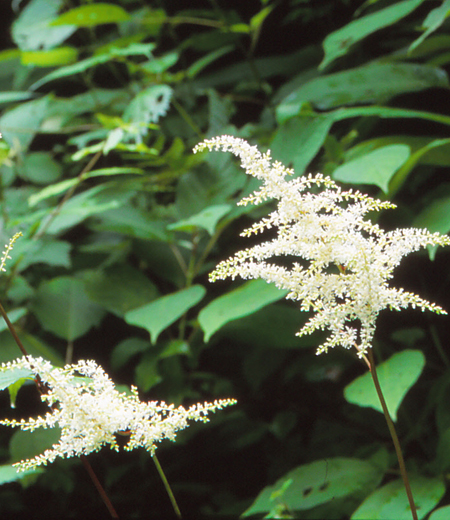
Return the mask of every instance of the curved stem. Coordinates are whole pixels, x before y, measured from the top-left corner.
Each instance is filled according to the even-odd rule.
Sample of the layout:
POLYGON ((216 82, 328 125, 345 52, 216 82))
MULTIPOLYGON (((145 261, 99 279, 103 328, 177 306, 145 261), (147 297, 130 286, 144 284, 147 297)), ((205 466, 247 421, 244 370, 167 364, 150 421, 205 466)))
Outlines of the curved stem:
POLYGON ((176 501, 169 483, 157 458, 155 454, 152 457, 158 472, 162 480, 176 515, 180 520, 182 517, 181 513, 176 501))
POLYGON ((394 424, 390 416, 378 379, 372 348, 368 348, 369 367, 378 397, 381 404, 391 437, 393 441, 404 485, 408 499, 412 515, 413 520, 418 520, 417 512, 412 493, 406 468, 399 440, 395 428, 394 424))

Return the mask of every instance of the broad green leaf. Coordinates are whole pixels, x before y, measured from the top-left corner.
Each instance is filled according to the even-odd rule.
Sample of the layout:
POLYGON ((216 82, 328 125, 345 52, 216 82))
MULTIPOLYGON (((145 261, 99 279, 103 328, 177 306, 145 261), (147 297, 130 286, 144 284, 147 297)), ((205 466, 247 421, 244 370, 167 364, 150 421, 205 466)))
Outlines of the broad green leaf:
POLYGON ((18 166, 18 173, 21 178, 31 183, 38 184, 50 185, 54 183, 61 177, 63 169, 61 163, 54 160, 50 154, 46 152, 34 152, 26 155, 18 166))
POLYGON ((52 445, 58 442, 61 434, 59 427, 45 429, 43 428, 39 428, 32 432, 30 431, 16 430, 10 441, 10 454, 13 462, 18 462, 25 459, 33 457, 52 447, 52 445))
POLYGON ((4 113, 0 119, 0 128, 3 137, 10 147, 16 147, 19 142, 22 154, 26 152, 36 133, 40 128, 43 121, 47 114, 51 96, 46 96, 39 99, 20 104, 16 107, 4 113))
POLYGON ((0 465, 0 485, 12 482, 28 479, 32 475, 37 475, 45 471, 42 469, 34 469, 18 472, 16 468, 11 465, 0 465))
MULTIPOLYGON (((422 352, 417 350, 405 350, 395 354, 376 368, 381 388, 390 414, 393 420, 397 421, 397 412, 405 396, 409 390, 415 383, 419 377, 425 365, 425 358, 422 352)), ((370 407, 382 413, 383 411, 377 395, 371 375, 367 372, 345 387, 344 392, 344 396, 347 401, 353 404, 364 407, 370 407)))
POLYGON ((448 506, 441 507, 436 510, 432 512, 428 519, 429 520, 448 520, 449 517, 450 519, 450 505, 446 505, 448 506))
MULTIPOLYGON (((47 345, 40 339, 22 330, 20 332, 20 339, 26 350, 32 357, 42 357, 50 361, 55 365, 63 366, 64 362, 59 353, 51 347, 47 345)), ((9 331, 0 332, 0 362, 5 362, 14 360, 21 356, 22 354, 18 348, 17 344, 9 331)))
MULTIPOLYGON (((27 314, 27 309, 23 307, 19 307, 14 309, 7 312, 9 320, 13 324, 27 314)), ((8 329, 8 327, 5 321, 1 317, 0 324, 0 332, 1 332, 8 329)))
MULTIPOLYGON (((358 508, 351 517, 351 520, 384 520, 388 519, 403 520, 411 520, 411 512, 404 486, 403 481, 399 479, 387 484, 373 492, 358 508)), ((412 492, 416 506, 419 520, 424 519, 429 512, 439 503, 445 492, 445 485, 441 478, 427 478, 409 473, 409 478, 412 492)))
POLYGON ((406 0, 397 2, 390 6, 351 22, 342 28, 328 35, 323 42, 323 46, 325 55, 318 69, 323 69, 337 58, 346 54, 352 45, 378 30, 393 24, 408 15, 420 5, 425 0, 406 0))
POLYGON ((42 283, 37 290, 32 307, 32 311, 35 315, 44 329, 68 341, 73 341, 82 336, 94 326, 98 326, 104 314, 104 310, 88 298, 85 290, 83 281, 69 276, 61 276, 42 283))
POLYGON ((301 175, 305 170, 308 165, 318 153, 324 142, 334 121, 332 116, 327 114, 301 115, 291 118, 281 125, 276 132, 273 140, 271 144, 271 150, 274 157, 286 165, 291 163, 297 175, 301 175))
POLYGON ((426 29, 423 34, 412 43, 407 51, 410 52, 422 43, 429 35, 435 31, 444 23, 446 19, 450 14, 450 0, 444 0, 442 4, 429 12, 429 13, 424 21, 423 26, 426 29))
POLYGON ((144 328, 150 333, 152 343, 156 343, 159 335, 162 331, 168 327, 199 302, 203 298, 206 293, 205 288, 199 285, 195 285, 191 287, 166 296, 161 297, 146 305, 125 313, 125 319, 129 324, 144 328))
POLYGON ((154 240, 169 241, 169 236, 165 228, 165 223, 161 220, 153 218, 147 211, 123 204, 121 207, 107 211, 97 217, 95 222, 90 224, 91 228, 98 231, 104 231, 118 233, 128 236, 145 240, 154 240))
POLYGON ((199 213, 188 218, 167 226, 168 230, 180 231, 184 231, 191 233, 198 228, 205 229, 212 237, 219 221, 221 219, 231 211, 231 206, 227 204, 223 204, 221 205, 216 205, 207 207, 199 213))
POLYGON ((378 186, 387 194, 389 190, 389 183, 397 170, 406 162, 410 155, 410 150, 409 146, 400 144, 395 144, 381 147, 360 157, 345 163, 334 170, 332 177, 336 180, 352 184, 373 184, 378 186))
POLYGON ((285 475, 274 484, 263 489, 250 507, 243 513, 244 517, 252 515, 266 513, 274 507, 274 497, 284 485, 286 481, 291 480, 284 492, 281 499, 290 511, 300 511, 309 509, 339 498, 356 495, 364 497, 369 492, 376 487, 383 477, 384 469, 370 462, 354 458, 333 458, 313 462, 296 468, 285 475))
POLYGON ((62 0, 54 0, 50 2, 47 0, 31 0, 21 12, 19 16, 12 24, 12 36, 14 41, 22 51, 48 49, 52 49, 68 38, 76 30, 76 26, 52 27, 50 25, 51 21, 57 16, 59 10, 65 2, 62 0))
POLYGON ((4 390, 15 383, 23 379, 34 380, 34 376, 33 372, 29 370, 24 368, 20 368, 10 369, 5 368, 0 370, 0 390, 4 390))
POLYGON ((448 87, 448 77, 444 70, 433 66, 408 63, 392 63, 376 61, 360 67, 332 74, 317 77, 304 84, 285 98, 277 108, 277 117, 279 121, 283 121, 299 113, 303 104, 309 102, 322 111, 339 106, 372 102, 382 103, 396 95, 403 93, 418 91, 433 87, 448 87))
POLYGON ((269 304, 284 298, 288 291, 283 291, 278 289, 272 284, 267 283, 263 280, 253 280, 246 283, 242 286, 214 300, 201 310, 198 317, 200 325, 205 334, 205 342, 208 342, 212 335, 227 323, 231 321, 251 314, 269 304))
POLYGON ((117 23, 128 20, 130 16, 124 9, 114 4, 102 3, 92 3, 94 4, 80 6, 72 9, 64 13, 55 19, 50 24, 51 26, 72 25, 79 27, 93 27, 102 24, 113 23, 117 23))
POLYGON ((121 317, 127 312, 133 309, 144 305, 157 297, 158 291, 154 284, 140 271, 125 263, 123 264, 111 266, 104 270, 94 270, 83 273, 83 279, 85 283, 85 290, 91 300, 97 303, 109 311, 121 317))
POLYGON ((30 51, 21 51, 21 63, 24 65, 33 65, 39 67, 51 67, 71 64, 77 61, 78 51, 73 47, 66 46, 64 47, 59 47, 55 49, 30 51))

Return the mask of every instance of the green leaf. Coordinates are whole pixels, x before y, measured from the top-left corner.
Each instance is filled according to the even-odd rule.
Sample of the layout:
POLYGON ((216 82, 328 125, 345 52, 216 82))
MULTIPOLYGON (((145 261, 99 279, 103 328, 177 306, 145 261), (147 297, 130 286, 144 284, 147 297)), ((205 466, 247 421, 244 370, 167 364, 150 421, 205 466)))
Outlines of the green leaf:
MULTIPOLYGON (((393 420, 397 421, 397 412, 405 396, 409 390, 415 383, 419 377, 425 365, 425 358, 422 352, 417 350, 405 350, 394 355, 376 368, 381 388, 390 414, 393 420)), ((382 413, 383 411, 377 395, 371 375, 367 372, 345 387, 344 392, 344 396, 347 401, 353 404, 364 407, 370 407, 382 413)))
POLYGON ((16 462, 33 457, 52 447, 52 445, 59 441, 61 433, 59 427, 45 429, 43 428, 39 428, 32 432, 30 431, 17 430, 12 437, 10 441, 10 453, 12 461, 16 462))
POLYGON ((450 14, 450 0, 444 0, 442 4, 429 12, 422 26, 426 29, 423 34, 412 43, 408 50, 408 54, 412 51, 423 42, 426 38, 440 27, 444 23, 446 19, 450 14))
POLYGON ((34 97, 34 94, 29 92, 0 92, 0 104, 7 103, 11 103, 28 100, 29 99, 34 97))
POLYGON ((59 10, 65 2, 62 0, 54 0, 50 2, 47 0, 31 0, 21 12, 19 16, 12 25, 12 36, 14 41, 22 51, 48 49, 55 47, 68 38, 76 30, 76 26, 54 27, 50 26, 51 21, 57 16, 59 10))
POLYGON ((103 270, 90 271, 83 273, 83 279, 85 283, 85 290, 90 299, 116 315, 122 317, 129 311, 135 308, 140 307, 157 297, 158 291, 155 285, 140 271, 125 263, 126 264, 115 265, 103 270))
POLYGON ((58 183, 52 184, 44 188, 40 191, 30 196, 28 200, 29 206, 33 207, 43 200, 44 200, 50 197, 58 195, 65 192, 73 186, 79 183, 81 181, 77 178, 73 178, 62 181, 58 183))
POLYGON ((117 23, 131 19, 130 16, 123 8, 113 4, 103 3, 94 3, 96 4, 85 5, 72 9, 59 16, 50 23, 51 26, 72 25, 79 27, 94 27, 101 24, 113 23, 117 23))
POLYGON ((129 324, 144 328, 150 333, 152 343, 156 343, 158 337, 161 332, 168 327, 199 302, 203 298, 206 293, 205 288, 199 285, 194 286, 160 298, 146 305, 128 312, 125 315, 125 319, 129 324))
POLYGON ((40 284, 31 309, 44 329, 68 341, 73 341, 86 333, 94 326, 98 326, 104 314, 104 310, 88 298, 85 290, 83 281, 67 276, 61 276, 40 284))
MULTIPOLYGON (((290 511, 299 511, 306 510, 339 498, 354 495, 364 496, 378 485, 384 475, 384 469, 370 462, 354 458, 331 458, 300 466, 286 474, 273 485, 263 489, 251 506, 243 513, 244 517, 268 512, 274 507, 273 499, 288 479, 293 481, 285 490, 281 498, 290 511)), ((373 518, 369 516, 365 518, 373 518)))
POLYGON ((162 381, 162 378, 158 371, 158 367, 159 357, 155 351, 148 351, 141 359, 135 370, 135 381, 138 387, 144 392, 148 392, 153 387, 162 381))
POLYGON ((22 153, 26 152, 35 135, 40 128, 43 121, 46 116, 50 101, 52 97, 48 95, 39 99, 23 103, 3 114, 0 120, 0 126, 3 137, 10 147, 16 147, 19 143, 22 153))
POLYGON ((78 61, 77 63, 60 68, 48 74, 30 86, 30 90, 36 90, 48 82, 81 73, 91 68, 115 59, 119 57, 125 57, 131 55, 143 55, 149 57, 151 52, 156 45, 152 43, 146 44, 132 44, 124 49, 114 48, 108 53, 98 55, 78 61))
POLYGON ((373 184, 378 186, 387 194, 389 190, 389 183, 392 178, 398 169, 406 162, 410 155, 410 150, 409 146, 400 144, 394 144, 381 147, 360 157, 345 163, 334 170, 332 177, 336 180, 352 184, 373 184))
POLYGON ((24 471, 17 472, 17 468, 12 467, 12 465, 0 465, 0 485, 12 482, 21 481, 19 480, 25 479, 31 475, 36 474, 43 473, 44 469, 32 469, 24 471))
POLYGON ((212 335, 227 323, 231 321, 251 314, 269 304, 284 298, 288 291, 283 291, 278 289, 272 284, 267 283, 263 280, 253 280, 246 283, 242 286, 214 300, 200 311, 198 319, 201 327, 205 334, 205 342, 208 342, 212 335))
MULTIPOLYGON (((27 314, 27 312, 26 308, 22 307, 11 310, 9 310, 7 314, 10 321, 13 324, 27 314)), ((8 329, 8 327, 6 323, 2 318, 0 322, 0 332, 1 332, 8 329)))
POLYGON ((289 119, 280 126, 276 132, 273 140, 271 144, 271 150, 274 157, 281 162, 286 165, 291 163, 297 175, 301 175, 305 170, 308 165, 318 153, 324 142, 334 121, 333 117, 327 114, 321 115, 317 114, 309 115, 300 115, 289 119))
POLYGON ((18 166, 18 173, 21 178, 29 182, 36 184, 53 184, 61 177, 63 168, 61 164, 55 160, 46 152, 34 152, 26 155, 18 166))
MULTIPOLYGON (((403 520, 411 520, 411 512, 405 491, 403 481, 399 479, 389 483, 378 489, 369 496, 351 516, 351 520, 384 520, 388 519, 403 520)), ((445 486, 443 482, 440 478, 427 478, 409 473, 409 477, 411 489, 420 519, 424 519, 427 514, 439 503, 445 492, 445 486)))
POLYGON ((5 368, 0 370, 0 390, 4 390, 15 383, 22 380, 34 380, 34 376, 33 372, 25 368, 17 368, 11 369, 5 368))
POLYGON ((78 57, 78 51, 72 47, 67 46, 54 49, 31 51, 21 51, 21 63, 26 66, 31 65, 39 67, 50 67, 66 65, 76 62, 78 57))
POLYGON ((226 203, 221 205, 216 205, 207 207, 199 213, 188 218, 167 226, 168 230, 183 231, 191 233, 198 228, 204 229, 212 236, 216 229, 217 223, 227 214, 231 211, 232 207, 226 203))
POLYGON ((111 354, 111 366, 114 370, 118 370, 124 367, 127 362, 134 356, 143 352, 144 352, 150 348, 150 342, 139 338, 135 338, 131 337, 124 340, 115 346, 111 354))
POLYGON ((374 102, 382 103, 398 94, 418 91, 433 87, 448 87, 448 77, 444 70, 433 66, 408 63, 389 63, 376 61, 363 66, 341 72, 317 77, 307 82, 286 97, 277 108, 277 120, 283 121, 299 113, 303 104, 309 102, 319 109, 324 110, 344 105, 374 102))
POLYGON ((448 506, 441 507, 436 510, 429 516, 428 520, 448 520, 449 517, 450 519, 450 505, 446 505, 448 506))
POLYGON ((337 58, 346 54, 352 45, 373 33, 396 22, 409 14, 426 0, 403 0, 405 1, 397 2, 390 6, 351 22, 342 28, 328 35, 323 42, 323 46, 325 55, 318 69, 323 69, 337 58))

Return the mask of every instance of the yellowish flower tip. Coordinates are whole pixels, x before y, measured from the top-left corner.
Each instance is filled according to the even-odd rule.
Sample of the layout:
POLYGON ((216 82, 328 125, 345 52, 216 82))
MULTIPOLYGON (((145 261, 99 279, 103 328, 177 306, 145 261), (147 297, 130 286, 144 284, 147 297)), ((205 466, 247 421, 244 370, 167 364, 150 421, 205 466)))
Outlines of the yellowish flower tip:
POLYGON ((205 140, 194 148, 194 152, 208 150, 229 151, 239 158, 246 173, 262 180, 262 186, 237 204, 258 204, 268 199, 278 199, 277 210, 242 232, 241 236, 250 236, 272 228, 278 229, 276 238, 237 252, 234 256, 219 263, 210 276, 211 281, 228 278, 263 279, 288 292, 287 298, 299 301, 301 310, 315 313, 299 332, 299 336, 319 330, 328 330, 330 335, 317 351, 318 355, 337 345, 347 348, 356 348, 359 356, 363 357, 371 346, 378 314, 385 308, 400 310, 409 306, 444 314, 440 307, 402 289, 389 286, 389 281, 403 256, 429 245, 450 245, 450 237, 422 229, 408 228, 386 232, 366 218, 367 213, 396 207, 391 203, 378 200, 354 190, 343 191, 331 178, 319 174, 288 178, 292 171, 270 158, 270 151, 263 154, 254 146, 242 139, 227 135, 205 140), (279 257, 299 257, 289 267, 270 260, 279 257))
MULTIPOLYGON (((0 264, 0 272, 4 272, 6 271, 5 266, 7 260, 12 258, 9 255, 9 254, 13 248, 15 241, 21 236, 23 236, 22 232, 18 232, 10 239, 9 244, 5 244, 5 251, 2 252, 2 256, 0 264)), ((1 133, 0 136, 1 138, 1 133)))
POLYGON ((119 392, 102 367, 91 360, 81 360, 77 363, 60 368, 53 367, 51 363, 41 358, 35 358, 28 356, 0 365, 0 371, 26 368, 39 377, 49 390, 42 398, 49 406, 49 411, 43 416, 26 420, 1 420, 0 424, 13 427, 18 426, 23 430, 33 431, 38 428, 50 428, 58 426, 62 429, 59 441, 36 457, 13 464, 22 471, 53 462, 57 457, 66 458, 88 454, 99 450, 106 444, 112 449, 119 451, 116 435, 125 435, 129 437, 125 450, 132 450, 139 447, 144 448, 153 456, 158 443, 165 439, 175 440, 177 432, 187 427, 189 421, 208 422, 208 414, 237 403, 235 399, 224 399, 216 400, 212 403, 197 403, 186 409, 181 406, 177 407, 161 402, 146 402, 140 401, 136 387, 131 387, 131 395, 119 392))

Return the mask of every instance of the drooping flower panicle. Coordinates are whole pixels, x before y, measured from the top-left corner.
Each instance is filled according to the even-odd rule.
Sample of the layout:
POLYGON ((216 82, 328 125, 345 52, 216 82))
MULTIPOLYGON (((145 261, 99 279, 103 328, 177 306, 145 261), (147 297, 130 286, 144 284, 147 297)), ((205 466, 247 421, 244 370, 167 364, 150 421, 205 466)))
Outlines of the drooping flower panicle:
POLYGON ((43 416, 26 420, 1 420, 0 424, 11 426, 18 426, 23 430, 34 431, 37 427, 50 428, 58 426, 62 429, 59 442, 38 456, 15 464, 19 470, 26 470, 52 462, 58 457, 67 458, 97 451, 103 446, 109 444, 112 450, 119 450, 116 435, 122 434, 130 437, 124 449, 129 450, 142 446, 153 455, 159 442, 166 438, 174 441, 177 431, 187 428, 189 420, 207 422, 208 414, 237 402, 232 399, 217 400, 213 403, 195 404, 186 409, 181 406, 177 407, 161 402, 140 402, 136 388, 132 386, 130 395, 119 392, 102 368, 93 361, 83 361, 60 368, 53 367, 51 363, 42 359, 28 356, 2 365, 0 370, 28 369, 48 387, 48 392, 41 395, 51 409, 43 416))
POLYGON ((347 348, 355 347, 362 358, 371 346, 378 314, 385 308, 398 310, 409 306, 444 314, 443 309, 409 292, 389 286, 388 282, 393 276, 393 270, 405 255, 428 245, 450 245, 450 238, 424 229, 399 229, 387 232, 365 218, 368 212, 396 207, 393 203, 378 200, 354 190, 343 191, 331 178, 319 174, 287 179, 294 172, 271 158, 269 151, 263 154, 243 139, 225 135, 203 141, 194 148, 194 153, 205 149, 229 151, 239 158, 246 173, 263 181, 261 188, 239 202, 240 205, 257 204, 271 198, 279 200, 277 209, 245 231, 240 235, 249 236, 271 228, 277 228, 277 238, 238 252, 230 259, 220 262, 210 276, 210 280, 240 277, 244 279, 260 278, 275 284, 278 288, 290 290, 287 298, 299 301, 301 310, 316 312, 299 332, 299 336, 319 330, 329 329, 330 335, 317 351, 318 355, 337 345, 347 348), (268 261, 283 257, 283 262, 268 261), (289 266, 285 266, 292 257, 296 257, 289 266))

